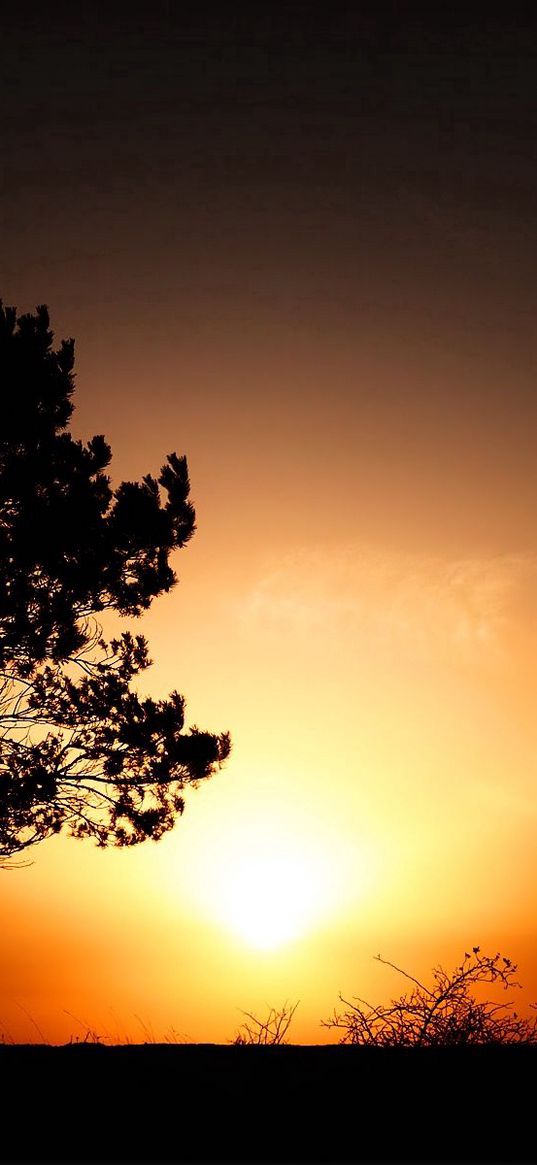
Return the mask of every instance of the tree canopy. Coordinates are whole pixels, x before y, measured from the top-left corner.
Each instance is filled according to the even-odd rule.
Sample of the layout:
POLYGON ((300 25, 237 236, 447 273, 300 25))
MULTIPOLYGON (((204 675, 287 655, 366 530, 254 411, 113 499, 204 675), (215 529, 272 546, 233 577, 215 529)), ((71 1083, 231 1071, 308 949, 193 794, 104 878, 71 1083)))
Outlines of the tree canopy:
POLYGON ((135 680, 150 664, 146 639, 127 630, 106 642, 99 621, 109 609, 121 616, 138 616, 177 582, 169 557, 192 537, 195 525, 186 458, 170 453, 157 478, 147 474, 140 482, 123 482, 114 489, 106 472, 112 453, 103 436, 95 436, 85 445, 69 432, 74 386, 74 340, 63 340, 56 351, 45 305, 22 317, 0 303, 0 381, 2 389, 2 420, 0 430, 0 858, 11 857, 64 828, 75 837, 92 836, 99 845, 131 845, 166 833, 184 809, 183 789, 213 774, 230 753, 229 735, 185 729, 185 700, 176 690, 164 701, 139 696, 135 680))

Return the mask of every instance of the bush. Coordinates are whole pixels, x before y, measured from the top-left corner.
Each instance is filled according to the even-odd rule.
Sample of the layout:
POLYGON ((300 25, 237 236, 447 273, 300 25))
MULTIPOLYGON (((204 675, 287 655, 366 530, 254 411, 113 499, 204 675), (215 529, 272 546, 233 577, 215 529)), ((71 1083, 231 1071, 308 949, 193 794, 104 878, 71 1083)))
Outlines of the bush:
POLYGON ((247 1017, 246 1021, 242 1024, 233 1041, 234 1046, 249 1045, 277 1045, 287 1042, 285 1038, 299 1003, 291 1005, 286 1002, 280 1009, 270 1008, 267 1015, 266 1019, 262 1020, 247 1012, 241 1012, 247 1017))
POLYGON ((537 1020, 524 1018, 511 1009, 511 1003, 479 1002, 471 989, 480 984, 491 983, 506 989, 521 987, 515 977, 518 968, 511 960, 497 953, 493 956, 482 955, 477 945, 451 973, 439 966, 432 970, 432 985, 428 986, 395 964, 378 955, 376 960, 392 968, 414 985, 411 990, 383 1006, 373 1006, 356 996, 351 1003, 339 995, 347 1009, 322 1022, 323 1026, 342 1032, 340 1043, 393 1047, 398 1046, 452 1046, 535 1043, 537 1036, 537 1020))

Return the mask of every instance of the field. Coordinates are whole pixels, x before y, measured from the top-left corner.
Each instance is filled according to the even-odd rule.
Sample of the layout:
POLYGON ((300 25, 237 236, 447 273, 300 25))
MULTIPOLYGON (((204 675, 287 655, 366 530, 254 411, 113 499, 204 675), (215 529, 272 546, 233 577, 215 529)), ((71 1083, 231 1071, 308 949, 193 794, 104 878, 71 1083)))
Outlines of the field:
POLYGON ((88 1044, 62 1046, 2 1046, 0 1052, 2 1080, 1 1159, 5 1162, 216 1162, 221 1161, 310 1162, 526 1162, 535 1161, 535 1082, 537 1047, 510 1047, 455 1049, 372 1049, 336 1046, 306 1047, 291 1046, 268 1047, 205 1045, 152 1045, 112 1047, 88 1044))

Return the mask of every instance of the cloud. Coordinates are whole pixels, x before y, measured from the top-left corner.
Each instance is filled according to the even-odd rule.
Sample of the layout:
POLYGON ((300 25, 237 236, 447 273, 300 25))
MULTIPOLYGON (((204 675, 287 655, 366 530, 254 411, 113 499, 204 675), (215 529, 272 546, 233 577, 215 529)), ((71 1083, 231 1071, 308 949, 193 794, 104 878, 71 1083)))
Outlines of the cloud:
POLYGON ((441 654, 475 659, 503 654, 510 633, 520 622, 522 610, 537 611, 537 557, 516 555, 450 559, 446 557, 407 553, 366 545, 350 545, 338 548, 319 547, 298 549, 276 565, 271 565, 241 602, 240 617, 247 628, 295 637, 344 638, 363 649, 409 651, 424 658, 441 654))

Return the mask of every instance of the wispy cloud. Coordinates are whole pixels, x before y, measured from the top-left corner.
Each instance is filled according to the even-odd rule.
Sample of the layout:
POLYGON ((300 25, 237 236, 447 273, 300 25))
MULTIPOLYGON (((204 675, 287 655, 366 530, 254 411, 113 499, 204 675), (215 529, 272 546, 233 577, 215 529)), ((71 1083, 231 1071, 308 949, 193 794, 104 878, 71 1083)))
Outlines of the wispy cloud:
POLYGON ((293 636, 308 635, 348 638, 364 647, 408 649, 422 658, 445 653, 475 657, 501 652, 510 628, 519 622, 518 603, 528 609, 528 597, 534 596, 537 610, 537 557, 518 555, 449 559, 445 557, 406 553, 365 545, 350 545, 336 549, 319 547, 300 549, 266 571, 241 604, 241 618, 249 626, 293 636))

